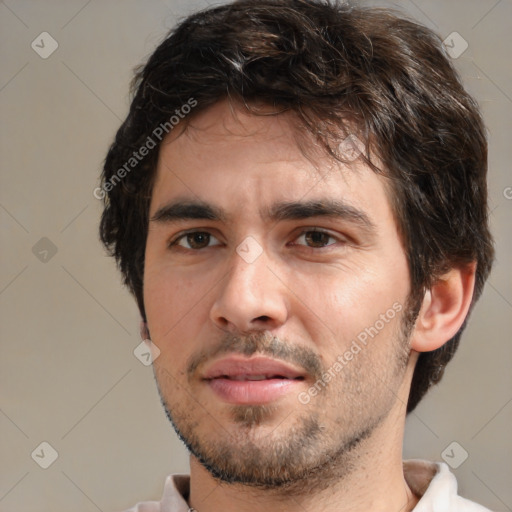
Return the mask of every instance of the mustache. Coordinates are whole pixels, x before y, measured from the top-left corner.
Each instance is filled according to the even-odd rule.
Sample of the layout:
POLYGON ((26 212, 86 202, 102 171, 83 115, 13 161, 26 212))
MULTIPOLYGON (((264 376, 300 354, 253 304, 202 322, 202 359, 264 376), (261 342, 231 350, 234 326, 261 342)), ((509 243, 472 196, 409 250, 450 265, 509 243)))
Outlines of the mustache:
POLYGON ((202 350, 189 358, 186 367, 189 381, 201 366, 210 360, 224 354, 240 354, 248 357, 256 353, 287 362, 299 367, 316 380, 322 377, 324 370, 320 357, 312 350, 306 347, 287 342, 267 332, 256 332, 258 333, 240 334, 235 335, 227 333, 215 345, 202 350))

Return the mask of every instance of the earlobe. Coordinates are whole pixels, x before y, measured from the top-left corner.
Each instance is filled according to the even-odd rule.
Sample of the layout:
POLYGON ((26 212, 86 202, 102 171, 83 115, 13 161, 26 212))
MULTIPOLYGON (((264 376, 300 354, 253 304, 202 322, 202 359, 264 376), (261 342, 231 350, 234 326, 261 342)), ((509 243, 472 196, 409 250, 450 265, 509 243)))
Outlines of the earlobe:
POLYGON ((411 340, 411 348, 419 352, 425 352, 436 350, 453 337, 459 330, 467 316, 472 300, 475 281, 476 261, 464 266, 453 268, 437 280, 430 289, 426 291, 415 325, 411 340))

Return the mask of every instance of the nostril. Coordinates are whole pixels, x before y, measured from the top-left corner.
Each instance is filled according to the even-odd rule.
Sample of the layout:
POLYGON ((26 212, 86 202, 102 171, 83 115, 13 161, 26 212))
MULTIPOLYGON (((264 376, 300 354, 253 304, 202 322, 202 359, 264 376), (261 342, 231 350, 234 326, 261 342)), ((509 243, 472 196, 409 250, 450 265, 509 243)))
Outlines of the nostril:
POLYGON ((229 322, 226 318, 222 317, 219 317, 218 320, 222 325, 222 327, 227 328, 228 324, 229 326, 229 322))

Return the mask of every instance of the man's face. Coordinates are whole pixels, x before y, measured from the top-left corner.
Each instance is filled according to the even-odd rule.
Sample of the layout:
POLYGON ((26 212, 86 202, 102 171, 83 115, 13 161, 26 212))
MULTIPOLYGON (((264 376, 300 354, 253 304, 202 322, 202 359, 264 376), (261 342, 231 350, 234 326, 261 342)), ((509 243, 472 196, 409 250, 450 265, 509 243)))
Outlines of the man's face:
POLYGON ((178 433, 192 452, 213 474, 225 480, 273 486, 310 477, 338 459, 349 465, 350 457, 386 421, 399 396, 406 401, 404 378, 409 352, 408 338, 403 320, 410 282, 406 258, 386 194, 384 180, 357 159, 349 167, 336 164, 318 151, 315 158, 307 158, 295 140, 292 115, 252 116, 237 111, 235 119, 228 103, 220 103, 197 116, 183 134, 171 136, 162 146, 151 202, 144 275, 144 300, 151 339, 161 352, 153 365, 163 403, 178 433))

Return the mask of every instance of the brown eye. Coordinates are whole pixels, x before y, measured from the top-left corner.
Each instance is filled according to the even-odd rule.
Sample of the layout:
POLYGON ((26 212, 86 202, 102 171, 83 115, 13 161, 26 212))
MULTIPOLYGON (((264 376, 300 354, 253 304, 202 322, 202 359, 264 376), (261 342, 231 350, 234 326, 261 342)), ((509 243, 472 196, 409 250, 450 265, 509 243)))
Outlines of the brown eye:
POLYGON ((322 247, 328 244, 330 238, 331 238, 328 234, 321 232, 316 231, 313 231, 306 233, 305 238, 309 245, 316 247, 322 247))
POLYGON ((179 246, 187 249, 198 250, 203 249, 212 245, 218 245, 218 243, 210 243, 214 241, 218 242, 219 241, 208 232, 195 231, 197 232, 190 232, 183 235, 174 241, 171 245, 179 246))
POLYGON ((335 241, 335 238, 328 233, 321 231, 313 230, 305 231, 299 236, 298 240, 302 244, 306 245, 312 248, 322 248, 333 244, 329 241, 331 240, 335 241))

